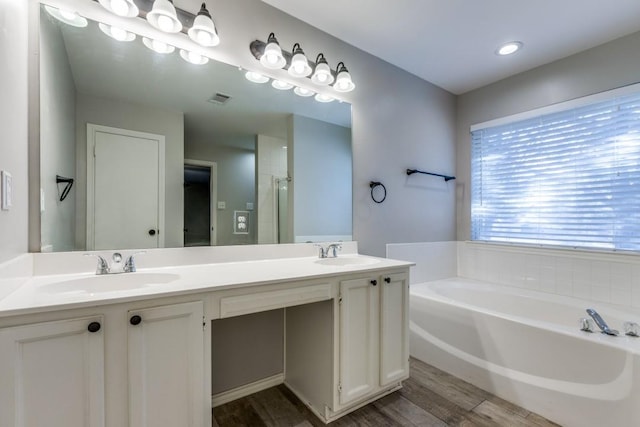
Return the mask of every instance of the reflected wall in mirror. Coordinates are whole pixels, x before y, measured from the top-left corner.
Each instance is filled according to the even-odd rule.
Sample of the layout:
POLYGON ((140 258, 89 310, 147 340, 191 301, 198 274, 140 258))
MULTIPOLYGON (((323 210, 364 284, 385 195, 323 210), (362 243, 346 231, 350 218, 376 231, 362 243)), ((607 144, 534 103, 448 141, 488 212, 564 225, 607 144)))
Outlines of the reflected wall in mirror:
POLYGON ((86 28, 76 28, 57 21, 41 7, 40 20, 41 250, 54 251, 242 244, 350 240, 352 231, 352 206, 351 105, 337 102, 325 104, 271 87, 247 81, 239 68, 213 61, 200 66, 187 63, 176 53, 163 55, 146 48, 139 36, 132 42, 120 42, 106 36, 91 19, 86 28), (75 178, 75 185, 63 202, 58 199, 63 188, 55 183, 56 174, 75 178))

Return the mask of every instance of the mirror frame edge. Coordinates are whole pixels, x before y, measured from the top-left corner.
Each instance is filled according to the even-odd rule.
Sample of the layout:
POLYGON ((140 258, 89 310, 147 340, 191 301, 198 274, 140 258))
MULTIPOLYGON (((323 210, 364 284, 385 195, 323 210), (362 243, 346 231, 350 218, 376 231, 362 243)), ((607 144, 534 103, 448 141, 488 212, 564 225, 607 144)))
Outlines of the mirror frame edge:
POLYGON ((28 182, 28 252, 41 252, 40 193, 40 83, 40 50, 39 45, 40 33, 39 29, 40 21, 40 2, 36 0, 29 0, 28 9, 28 87, 28 182))

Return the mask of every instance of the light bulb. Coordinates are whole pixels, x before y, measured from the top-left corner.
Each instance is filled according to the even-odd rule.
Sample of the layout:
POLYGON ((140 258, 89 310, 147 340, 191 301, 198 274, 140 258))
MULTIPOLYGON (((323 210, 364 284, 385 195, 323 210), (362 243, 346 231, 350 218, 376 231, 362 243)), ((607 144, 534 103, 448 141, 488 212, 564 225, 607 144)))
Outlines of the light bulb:
POLYGON ((203 59, 201 55, 195 52, 190 51, 188 55, 189 56, 189 60, 194 63, 198 63, 202 61, 202 59, 203 59))
POLYGON ((294 89, 294 93, 299 96, 303 97, 307 97, 311 96, 315 94, 316 93, 308 89, 301 87, 297 87, 294 89))
POLYGON ((154 39, 152 42, 153 49, 159 52, 165 51, 167 48, 168 47, 167 44, 161 41, 157 40, 154 39))
POLYGON ((272 53, 268 53, 266 56, 266 59, 269 64, 275 64, 278 62, 279 58, 277 55, 272 53))
POLYGON ((206 46, 210 45, 212 41, 212 37, 210 33, 206 31, 198 31, 196 35, 197 42, 202 45, 206 46))
POLYGON ((117 15, 122 16, 126 16, 129 12, 129 7, 126 1, 124 0, 111 0, 111 1, 110 5, 113 12, 117 15))
POLYGON ((328 75, 327 77, 326 73, 319 73, 317 79, 321 82, 326 82, 328 79, 328 75))
POLYGON ((259 73, 251 71, 247 71, 245 75, 246 79, 252 82, 261 84, 269 81, 269 78, 259 73))
POLYGON ((111 33, 114 39, 119 40, 117 41, 122 41, 126 40, 127 36, 127 32, 120 28, 111 26, 111 33))
POLYGON ((169 17, 164 15, 160 15, 157 20, 159 28, 163 31, 166 32, 170 32, 173 28, 173 20, 169 17))
POLYGON ((66 19, 72 21, 77 17, 76 13, 75 12, 71 12, 67 10, 61 9, 59 9, 60 15, 66 19))
POLYGON ((304 64, 298 62, 294 65, 293 69, 294 67, 295 72, 300 74, 304 72, 305 70, 304 64))

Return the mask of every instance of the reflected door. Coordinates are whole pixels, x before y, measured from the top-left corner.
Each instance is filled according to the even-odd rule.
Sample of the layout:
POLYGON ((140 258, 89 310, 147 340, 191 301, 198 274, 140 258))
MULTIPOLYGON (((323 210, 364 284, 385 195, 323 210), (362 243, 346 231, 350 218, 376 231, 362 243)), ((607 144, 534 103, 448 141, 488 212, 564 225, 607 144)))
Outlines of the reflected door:
POLYGON ((88 124, 87 167, 87 250, 149 248, 164 247, 164 136, 88 124))

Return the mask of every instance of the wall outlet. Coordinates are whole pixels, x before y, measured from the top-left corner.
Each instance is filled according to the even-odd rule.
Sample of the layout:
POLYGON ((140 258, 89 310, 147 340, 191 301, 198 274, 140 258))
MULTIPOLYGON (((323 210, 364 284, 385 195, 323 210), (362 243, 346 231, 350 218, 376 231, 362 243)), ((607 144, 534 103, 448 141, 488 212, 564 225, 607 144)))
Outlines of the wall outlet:
POLYGON ((217 203, 217 207, 219 210, 223 210, 226 209, 226 202, 224 201, 218 201, 217 203))
POLYGON ((249 211, 234 211, 234 234, 249 234, 249 211))
POLYGON ((6 171, 0 171, 1 191, 1 210, 9 210, 12 206, 12 177, 10 173, 6 171))

